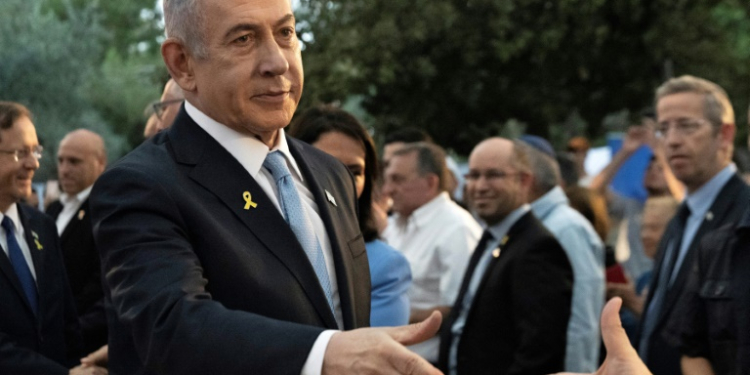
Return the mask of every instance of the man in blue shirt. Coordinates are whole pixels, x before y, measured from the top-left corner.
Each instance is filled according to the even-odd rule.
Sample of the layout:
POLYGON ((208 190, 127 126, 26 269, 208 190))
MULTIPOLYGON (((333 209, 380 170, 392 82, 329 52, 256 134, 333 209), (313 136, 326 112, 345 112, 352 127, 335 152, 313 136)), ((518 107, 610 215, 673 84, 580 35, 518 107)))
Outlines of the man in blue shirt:
POLYGON ((604 266, 604 245, 587 219, 569 205, 569 201, 559 184, 560 174, 551 146, 543 138, 532 136, 525 136, 520 139, 532 147, 525 147, 530 160, 532 179, 528 194, 532 212, 555 237, 563 248, 572 266, 574 278, 570 320, 568 324, 565 363, 565 371, 576 372, 594 372, 599 365, 599 317, 604 304, 605 285, 604 266), (549 155, 541 150, 551 150, 549 155), (532 137, 533 141, 525 142, 532 137), (541 144, 540 148, 534 147, 541 144))

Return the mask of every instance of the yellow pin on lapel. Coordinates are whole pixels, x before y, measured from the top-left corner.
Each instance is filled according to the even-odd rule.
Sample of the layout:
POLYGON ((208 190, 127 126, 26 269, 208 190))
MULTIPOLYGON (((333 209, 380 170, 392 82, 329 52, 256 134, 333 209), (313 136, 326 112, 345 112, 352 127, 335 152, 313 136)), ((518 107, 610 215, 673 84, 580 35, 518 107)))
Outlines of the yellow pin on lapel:
POLYGON ((501 245, 503 245, 503 246, 508 242, 509 238, 509 236, 504 236, 502 240, 501 241, 501 245))
POLYGON ((249 210, 252 206, 252 208, 256 208, 257 207, 257 203, 252 201, 252 197, 250 192, 246 190, 243 194, 243 198, 245 202, 244 210, 249 210))
POLYGON ((78 213, 78 220, 82 220, 83 219, 85 215, 85 211, 84 210, 80 210, 78 213))
POLYGON ((34 242, 37 248, 37 250, 43 250, 43 245, 40 243, 38 234, 34 231, 31 231, 31 233, 34 238, 34 242))

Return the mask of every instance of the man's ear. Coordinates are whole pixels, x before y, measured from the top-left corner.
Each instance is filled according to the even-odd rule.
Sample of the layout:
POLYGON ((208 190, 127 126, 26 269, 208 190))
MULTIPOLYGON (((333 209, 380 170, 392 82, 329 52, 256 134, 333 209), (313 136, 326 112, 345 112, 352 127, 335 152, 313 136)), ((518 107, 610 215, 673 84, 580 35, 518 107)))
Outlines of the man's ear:
POLYGON ((162 55, 166 66, 170 74, 176 83, 186 92, 192 92, 196 90, 195 74, 194 76, 195 59, 186 46, 178 40, 174 38, 169 38, 163 42, 161 49, 162 55))
POLYGON ((436 191, 440 194, 440 189, 439 184, 440 186, 440 180, 438 176, 435 174, 431 173, 426 176, 426 177, 428 185, 430 191, 436 191))

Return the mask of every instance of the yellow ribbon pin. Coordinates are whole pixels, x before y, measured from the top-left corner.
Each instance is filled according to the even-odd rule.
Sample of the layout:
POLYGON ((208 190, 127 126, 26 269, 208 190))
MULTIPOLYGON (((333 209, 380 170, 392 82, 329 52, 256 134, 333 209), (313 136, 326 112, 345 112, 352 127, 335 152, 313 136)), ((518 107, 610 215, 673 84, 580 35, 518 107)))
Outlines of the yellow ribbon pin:
POLYGON ((38 239, 35 239, 34 241, 36 245, 37 249, 38 250, 42 250, 43 248, 42 244, 40 243, 38 239))
POLYGON ((243 194, 243 197, 245 201, 245 204, 244 209, 249 211, 250 207, 255 208, 257 207, 257 203, 253 202, 252 199, 251 195, 249 191, 245 191, 243 194))

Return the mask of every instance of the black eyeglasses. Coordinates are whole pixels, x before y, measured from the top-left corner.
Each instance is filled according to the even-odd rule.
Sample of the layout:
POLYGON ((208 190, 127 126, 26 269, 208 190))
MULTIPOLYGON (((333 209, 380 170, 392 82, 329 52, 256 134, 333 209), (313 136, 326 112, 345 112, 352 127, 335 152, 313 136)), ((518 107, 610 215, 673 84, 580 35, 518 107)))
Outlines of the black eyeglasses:
POLYGON ((476 171, 472 171, 464 175, 465 180, 470 182, 477 181, 483 176, 486 180, 491 181, 502 179, 507 177, 511 177, 519 174, 518 172, 512 173, 508 173, 501 171, 494 170, 490 170, 483 173, 476 171))
POLYGON ((173 100, 169 100, 153 103, 152 105, 154 112, 159 120, 161 120, 163 115, 163 114, 170 105, 181 103, 185 100, 183 99, 171 99, 173 100))
POLYGON ((0 150, 0 153, 8 154, 9 155, 13 155, 15 162, 18 162, 27 158, 31 155, 37 160, 41 160, 43 153, 43 146, 38 145, 28 149, 6 150, 0 150))

